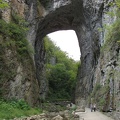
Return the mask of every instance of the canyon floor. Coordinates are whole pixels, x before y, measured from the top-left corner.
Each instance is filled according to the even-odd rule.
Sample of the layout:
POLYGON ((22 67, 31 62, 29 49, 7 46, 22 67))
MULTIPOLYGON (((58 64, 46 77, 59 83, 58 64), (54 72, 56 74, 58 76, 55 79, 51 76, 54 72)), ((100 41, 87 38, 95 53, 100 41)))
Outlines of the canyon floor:
POLYGON ((92 111, 88 108, 85 108, 85 112, 75 112, 75 114, 73 114, 74 117, 71 116, 71 117, 67 114, 66 113, 68 112, 59 113, 56 114, 55 112, 48 114, 43 113, 43 114, 31 116, 32 117, 18 118, 13 119, 16 120, 115 120, 111 118, 98 111, 94 112, 90 112, 92 111), (64 115, 62 114, 64 113, 64 115))
POLYGON ((97 111, 95 112, 91 112, 91 111, 88 107, 87 109, 86 107, 85 112, 77 112, 76 115, 77 113, 80 117, 80 120, 115 120, 113 119, 109 117, 108 117, 102 113, 97 111))

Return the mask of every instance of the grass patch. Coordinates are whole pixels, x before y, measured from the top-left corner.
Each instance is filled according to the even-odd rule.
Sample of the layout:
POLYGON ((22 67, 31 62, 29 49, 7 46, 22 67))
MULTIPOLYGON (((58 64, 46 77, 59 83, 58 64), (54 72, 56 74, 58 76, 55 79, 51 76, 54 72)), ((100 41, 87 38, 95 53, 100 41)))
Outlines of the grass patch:
POLYGON ((0 119, 10 119, 17 118, 25 116, 29 116, 38 114, 42 113, 42 110, 37 108, 33 108, 28 105, 24 100, 17 100, 19 101, 15 100, 8 101, 2 100, 0 100, 0 119))

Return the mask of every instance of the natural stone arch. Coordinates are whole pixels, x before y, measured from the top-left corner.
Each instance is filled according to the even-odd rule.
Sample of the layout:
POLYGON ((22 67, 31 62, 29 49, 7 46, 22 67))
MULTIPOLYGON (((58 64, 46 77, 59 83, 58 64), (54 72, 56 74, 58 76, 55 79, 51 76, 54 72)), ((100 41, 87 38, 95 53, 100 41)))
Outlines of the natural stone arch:
MULTIPOLYGON (((99 45, 100 47, 99 40, 99 36, 98 27, 101 27, 101 19, 98 19, 98 21, 94 21, 91 17, 93 13, 91 13, 91 7, 93 6, 89 6, 89 3, 87 3, 81 0, 71 0, 73 1, 68 3, 70 4, 62 5, 62 2, 58 8, 51 11, 47 15, 41 19, 40 19, 37 32, 35 44, 35 60, 36 64, 37 78, 39 81, 40 84, 43 79, 42 75, 43 75, 44 62, 44 58, 45 52, 44 54, 43 37, 46 35, 52 32, 54 32, 60 30, 69 30, 71 29, 75 31, 77 35, 81 52, 81 68, 79 69, 78 82, 77 86, 76 87, 76 99, 79 98, 86 98, 87 95, 92 91, 93 79, 94 68, 96 64, 96 62, 99 56, 99 45), (88 5, 87 7, 84 5, 88 5), (98 54, 95 53, 98 52, 98 54), (95 45, 95 49, 94 47, 95 45)), ((99 16, 101 12, 102 11, 98 11, 98 15, 97 18, 101 17, 99 16)), ((61 0, 57 0, 59 1, 61 0)))

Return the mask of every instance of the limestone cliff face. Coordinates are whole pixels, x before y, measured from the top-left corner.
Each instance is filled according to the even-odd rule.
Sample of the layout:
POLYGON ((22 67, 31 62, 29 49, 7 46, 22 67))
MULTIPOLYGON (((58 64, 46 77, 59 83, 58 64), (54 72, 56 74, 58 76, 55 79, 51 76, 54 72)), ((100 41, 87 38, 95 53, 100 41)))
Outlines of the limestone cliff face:
MULTIPOLYGON (((12 99, 16 98, 17 99, 24 99, 31 105, 35 105, 39 103, 39 87, 38 82, 36 78, 36 74, 34 62, 32 56, 29 54, 25 56, 23 56, 21 60, 19 56, 18 57, 16 46, 14 46, 14 44, 10 47, 4 47, 3 45, 10 41, 10 38, 6 38, 5 36, 1 34, 0 41, 0 63, 1 75, 4 75, 1 77, 0 88, 2 97, 12 99)), ((34 45, 34 40, 36 35, 37 23, 36 17, 41 16, 41 14, 38 9, 39 9, 37 6, 37 1, 29 0, 9 0, 7 1, 10 6, 11 7, 0 10, 1 18, 2 19, 9 23, 12 19, 13 15, 16 14, 20 16, 22 18, 26 20, 29 24, 28 23, 29 30, 27 36, 27 38, 31 45, 34 45)))
POLYGON ((79 84, 76 90, 76 94, 79 102, 81 98, 78 94, 83 95, 83 98, 88 99, 89 94, 92 93, 90 97, 92 96, 91 100, 89 101, 94 102, 98 102, 98 108, 102 109, 104 111, 109 111, 110 109, 118 111, 113 116, 115 117, 113 118, 118 120, 120 116, 119 115, 120 106, 118 100, 119 102, 120 96, 120 87, 119 82, 120 84, 119 75, 119 51, 120 47, 118 43, 114 41, 111 43, 106 43, 106 45, 104 45, 105 39, 107 32, 104 28, 105 25, 110 25, 115 22, 116 18, 116 16, 114 16, 110 17, 107 13, 109 12, 113 12, 114 14, 116 7, 114 6, 110 6, 111 3, 115 1, 111 0, 107 1, 93 1, 93 0, 88 2, 84 2, 84 13, 89 13, 85 15, 87 19, 86 20, 90 26, 90 31, 84 33, 87 33, 86 37, 90 35, 91 36, 87 39, 91 40, 90 44, 85 46, 87 46, 86 49, 91 43, 91 49, 89 49, 89 53, 87 53, 87 56, 83 57, 84 61, 82 64, 80 73, 78 77, 79 83, 79 84), (88 62, 88 64, 85 63, 86 59, 88 62), (85 65, 87 65, 88 68, 85 68, 85 65), (102 31, 98 30, 102 28, 102 31), (84 87, 80 87, 80 83, 82 86, 84 87), (89 15, 91 16, 87 18, 88 15, 89 15), (90 15, 90 10, 92 12, 90 15), (87 59, 88 56, 92 56, 88 58, 87 59), (83 72, 84 69, 86 73, 83 72), (86 70, 90 70, 91 71, 86 71, 86 70), (92 66, 91 67, 91 68, 88 67, 92 66), (99 107, 102 106, 102 108, 99 107), (86 11, 89 10, 88 12, 86 11), (91 35, 89 34, 92 33, 91 35), (81 77, 84 76, 83 78, 81 77))
POLYGON ((78 77, 78 83, 76 89, 76 101, 81 99, 81 97, 85 99, 87 99, 87 96, 89 96, 93 89, 94 78, 96 67, 99 61, 98 61, 100 54, 100 49, 101 47, 104 43, 105 38, 104 37, 106 33, 106 31, 100 31, 100 29, 103 29, 104 25, 109 24, 111 24, 114 20, 114 18, 110 18, 106 13, 110 11, 111 11, 112 7, 109 6, 112 1, 113 3, 113 0, 108 0, 110 1, 104 0, 88 0, 90 1, 85 0, 84 2, 83 0, 83 7, 84 21, 85 21, 83 25, 77 27, 78 31, 78 33, 76 30, 76 32, 78 36, 81 52, 81 66, 78 77), (83 96, 80 97, 79 94, 83 96), (83 87, 80 87, 81 86, 83 87))
POLYGON ((111 109, 116 110, 118 112, 117 116, 115 113, 114 118, 115 118, 119 120, 119 114, 120 107, 119 103, 120 95, 120 82, 119 78, 120 76, 119 72, 120 68, 120 63, 119 59, 120 55, 119 51, 120 49, 120 45, 118 43, 114 42, 110 45, 111 44, 106 45, 106 46, 101 52, 99 60, 98 59, 98 64, 95 71, 94 76, 93 86, 95 89, 96 84, 98 84, 102 87, 97 91, 96 89, 96 93, 99 95, 97 96, 96 94, 95 96, 95 100, 96 98, 96 96, 99 97, 96 99, 99 99, 98 101, 98 105, 101 104, 102 104, 103 108, 102 106, 103 111, 109 111, 111 109))
POLYGON ((103 29, 105 25, 110 25, 115 22, 116 18, 116 16, 114 16, 110 17, 107 13, 108 12, 115 12, 115 6, 110 6, 110 3, 115 1, 111 0, 107 1, 108 0, 100 1, 93 1, 95 0, 87 1, 87 0, 83 2, 83 13, 85 17, 85 22, 84 27, 77 26, 81 29, 78 34, 79 44, 80 42, 81 56, 81 67, 79 73, 80 71, 78 78, 78 83, 76 87, 76 103, 84 105, 84 99, 88 100, 89 95, 91 99, 95 99, 89 101, 94 102, 98 102, 98 108, 102 109, 104 111, 108 111, 111 109, 118 111, 114 116, 114 119, 119 119, 119 114, 120 106, 118 100, 119 102, 120 96, 120 87, 119 82, 120 84, 119 75, 119 44, 115 42, 108 44, 103 48, 105 40, 105 35, 106 37, 107 31, 103 29), (102 31, 98 30, 102 28, 102 31), (80 35, 81 39, 79 39, 80 35), (102 108, 99 107, 102 106, 102 108))
MULTIPOLYGON (((120 67, 119 62, 119 56, 120 44, 117 42, 112 40, 104 44, 104 40, 106 39, 106 35, 108 31, 103 29, 105 28, 103 26, 102 37, 101 41, 103 41, 102 44, 104 46, 101 46, 100 56, 98 60, 98 63, 95 69, 93 81, 93 92, 96 88, 96 85, 100 85, 101 87, 96 90, 96 92, 98 95, 99 96, 95 95, 95 97, 97 96, 99 100, 98 101, 98 107, 101 103, 103 107, 102 106, 103 111, 108 111, 111 109, 116 110, 116 114, 113 115, 113 116, 115 120, 119 120, 120 115, 119 117, 120 106, 119 102, 120 96, 120 88, 119 71, 120 67)), ((116 6, 108 6, 110 5, 109 3, 113 1, 109 1, 105 3, 104 4, 105 8, 104 6, 102 17, 102 26, 106 25, 110 25, 116 21, 116 16, 112 16, 111 18, 108 14, 105 13, 110 12, 114 13, 116 8, 116 6)))

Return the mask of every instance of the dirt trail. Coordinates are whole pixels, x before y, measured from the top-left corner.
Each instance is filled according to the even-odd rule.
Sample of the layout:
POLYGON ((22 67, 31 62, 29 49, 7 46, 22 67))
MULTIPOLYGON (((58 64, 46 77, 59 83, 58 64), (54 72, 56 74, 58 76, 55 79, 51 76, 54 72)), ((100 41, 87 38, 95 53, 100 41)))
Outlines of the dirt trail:
POLYGON ((80 117, 80 120, 113 120, 115 119, 113 119, 109 117, 108 117, 100 112, 96 111, 97 112, 91 112, 89 108, 86 108, 86 109, 85 113, 81 112, 77 112, 77 113, 80 117), (85 119, 83 119, 83 118, 84 118, 85 119))

